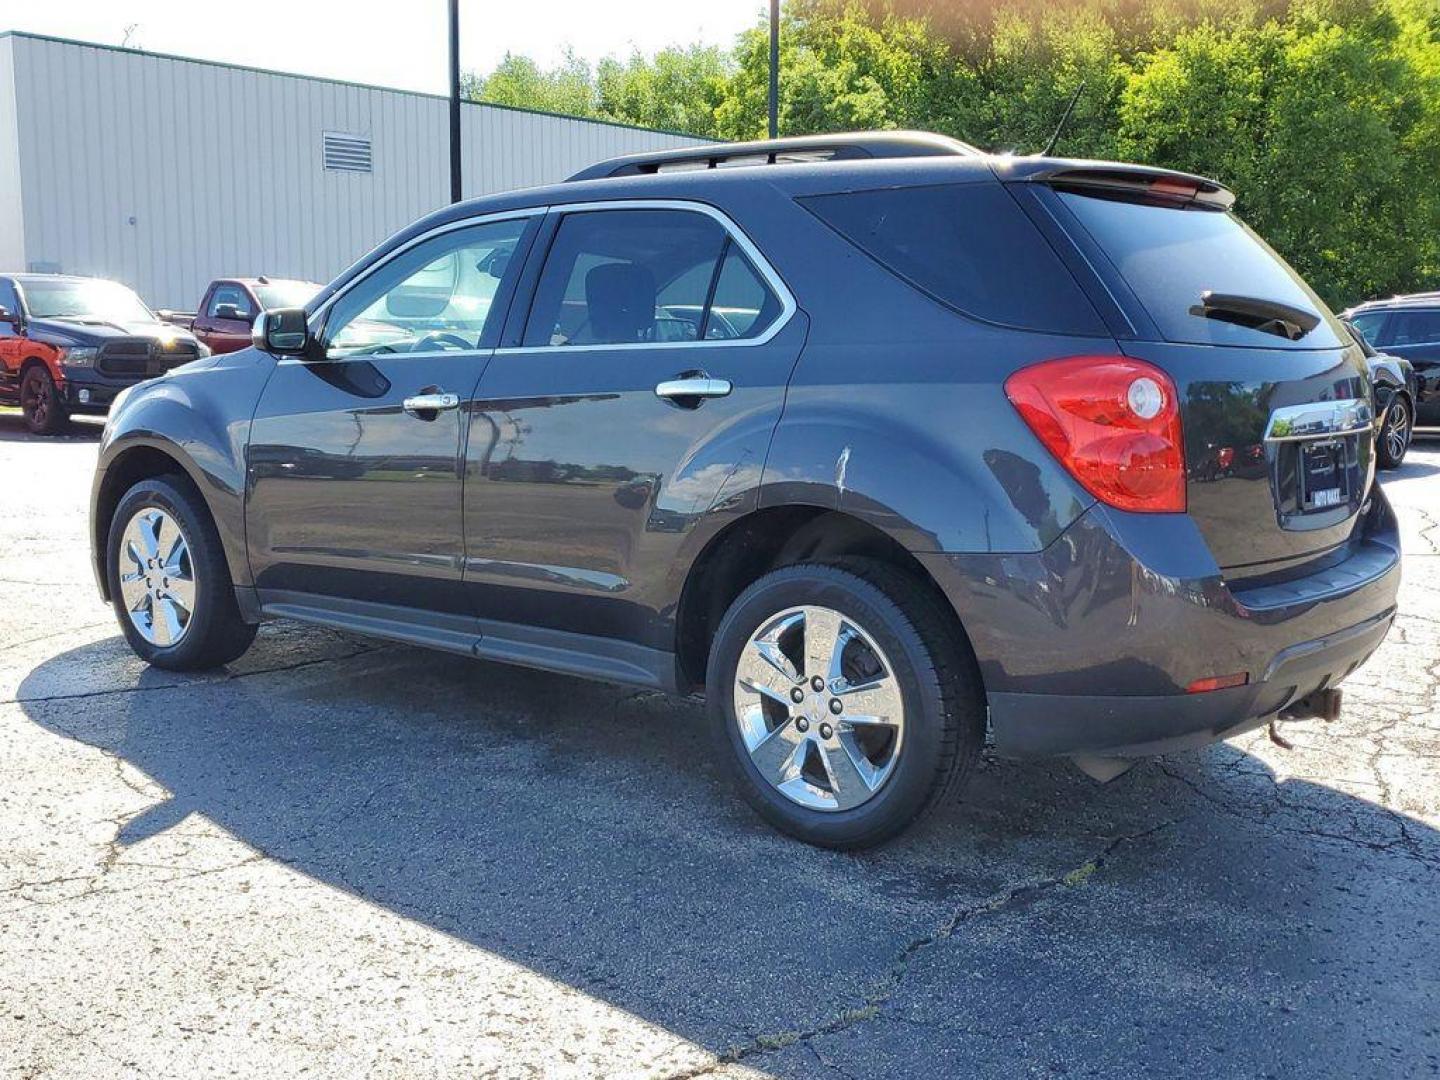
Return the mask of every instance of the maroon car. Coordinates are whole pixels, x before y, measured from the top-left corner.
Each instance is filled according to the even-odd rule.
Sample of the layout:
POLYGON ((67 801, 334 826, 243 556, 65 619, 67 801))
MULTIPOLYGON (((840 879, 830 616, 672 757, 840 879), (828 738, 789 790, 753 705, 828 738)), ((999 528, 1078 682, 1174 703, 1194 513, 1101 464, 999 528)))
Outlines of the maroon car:
POLYGON ((251 328, 255 318, 262 311, 280 308, 303 307, 321 288, 319 284, 303 281, 261 277, 255 278, 235 278, 217 279, 210 284, 194 319, 191 332, 216 354, 232 352, 251 345, 251 328))

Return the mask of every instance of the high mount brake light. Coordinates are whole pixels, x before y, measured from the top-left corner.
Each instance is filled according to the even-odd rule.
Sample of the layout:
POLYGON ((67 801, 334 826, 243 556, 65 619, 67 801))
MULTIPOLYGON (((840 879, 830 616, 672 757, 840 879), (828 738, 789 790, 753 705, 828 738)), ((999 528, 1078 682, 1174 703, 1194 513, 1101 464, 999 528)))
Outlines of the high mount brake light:
POLYGON ((1076 356, 1041 362, 1013 373, 1004 385, 1007 396, 1036 436, 1081 485, 1103 503, 1121 510, 1151 513, 1186 511, 1186 479, 1182 432, 1176 389, 1170 377, 1154 365, 1125 356, 1076 356))

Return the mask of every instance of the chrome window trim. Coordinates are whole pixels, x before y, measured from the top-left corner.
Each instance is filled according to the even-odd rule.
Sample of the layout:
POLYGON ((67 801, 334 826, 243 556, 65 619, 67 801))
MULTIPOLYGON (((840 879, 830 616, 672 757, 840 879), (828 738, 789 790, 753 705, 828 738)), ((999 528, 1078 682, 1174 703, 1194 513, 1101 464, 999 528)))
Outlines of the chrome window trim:
POLYGON ((560 204, 549 207, 549 212, 559 214, 624 210, 671 210, 700 213, 716 221, 747 258, 765 284, 781 303, 781 311, 764 332, 753 338, 747 338, 667 342, 630 342, 610 344, 555 345, 522 345, 496 348, 495 355, 505 355, 550 352, 567 354, 603 350, 617 350, 757 347, 768 343, 784 329, 799 308, 794 296, 778 273, 736 222, 718 208, 706 203, 684 199, 613 199, 560 204))
MULTIPOLYGON (((609 344, 512 346, 495 348, 494 355, 548 352, 573 352, 603 350, 752 347, 766 344, 782 331, 798 309, 797 302, 783 279, 736 222, 719 209, 707 203, 683 199, 616 199, 548 205, 495 212, 445 223, 411 239, 359 273, 309 315, 307 323, 313 335, 320 328, 333 305, 392 260, 419 245, 449 232, 496 222, 556 214, 596 211, 664 209, 702 213, 719 223, 781 303, 781 311, 765 332, 754 338, 668 342, 644 342, 609 344)), ((448 350, 383 354, 389 358, 424 358, 473 354, 484 350, 448 350)), ((330 364, 372 358, 368 355, 327 359, 330 364)), ((286 356, 278 361, 283 364, 300 364, 314 362, 286 356)))

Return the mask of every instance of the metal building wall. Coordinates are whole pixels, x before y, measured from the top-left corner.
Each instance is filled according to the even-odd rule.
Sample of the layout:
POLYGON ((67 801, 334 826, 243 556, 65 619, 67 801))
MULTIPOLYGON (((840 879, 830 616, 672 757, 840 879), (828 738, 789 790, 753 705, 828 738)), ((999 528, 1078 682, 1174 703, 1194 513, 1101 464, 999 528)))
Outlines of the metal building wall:
MULTIPOLYGON (((12 52, 26 266, 9 269, 53 270, 114 278, 132 286, 153 306, 192 309, 214 276, 263 274, 327 281, 385 236, 448 200, 448 105, 444 98, 16 34, 0 39, 12 52), (323 131, 365 136, 373 141, 372 174, 324 170, 321 157, 323 131)), ((601 157, 696 142, 684 136, 488 106, 465 105, 463 123, 467 196, 552 182, 601 157)), ((0 52, 0 139, 4 134, 6 85, 3 56, 0 52)), ((5 150, 0 142, 0 180, 5 150)))
POLYGON ((7 38, 0 38, 0 267, 23 268, 25 250, 18 142, 18 121, 15 95, 12 41, 7 38))

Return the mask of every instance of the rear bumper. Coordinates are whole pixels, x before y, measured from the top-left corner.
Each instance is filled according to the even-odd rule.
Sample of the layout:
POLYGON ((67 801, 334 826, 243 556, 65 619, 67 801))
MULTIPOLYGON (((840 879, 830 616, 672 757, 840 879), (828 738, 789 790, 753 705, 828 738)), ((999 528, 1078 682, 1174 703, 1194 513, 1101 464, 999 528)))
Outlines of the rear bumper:
POLYGON ((1400 570, 1398 528, 1378 485, 1354 542, 1314 573, 1282 583, 1231 591, 1190 520, 1181 514, 1146 517, 1093 508, 1042 553, 998 556, 920 555, 953 603, 971 637, 986 683, 997 751, 1021 757, 1069 755, 1138 756, 1200 745, 1253 728, 1317 689, 1332 687, 1360 666, 1380 644, 1393 621, 1400 570), (1241 673, 1249 680, 1241 687, 1187 694, 1194 680, 1241 673))
POLYGON ((1011 757, 1038 757, 1083 754, 1121 757, 1146 756, 1199 746, 1245 732, 1268 721, 1288 705, 1319 689, 1332 687, 1358 668, 1381 643, 1394 619, 1394 608, 1361 623, 1320 639, 1295 644, 1277 654, 1258 683, 1204 693, 1143 696, 1084 696, 1002 693, 989 696, 997 752, 1011 757))

